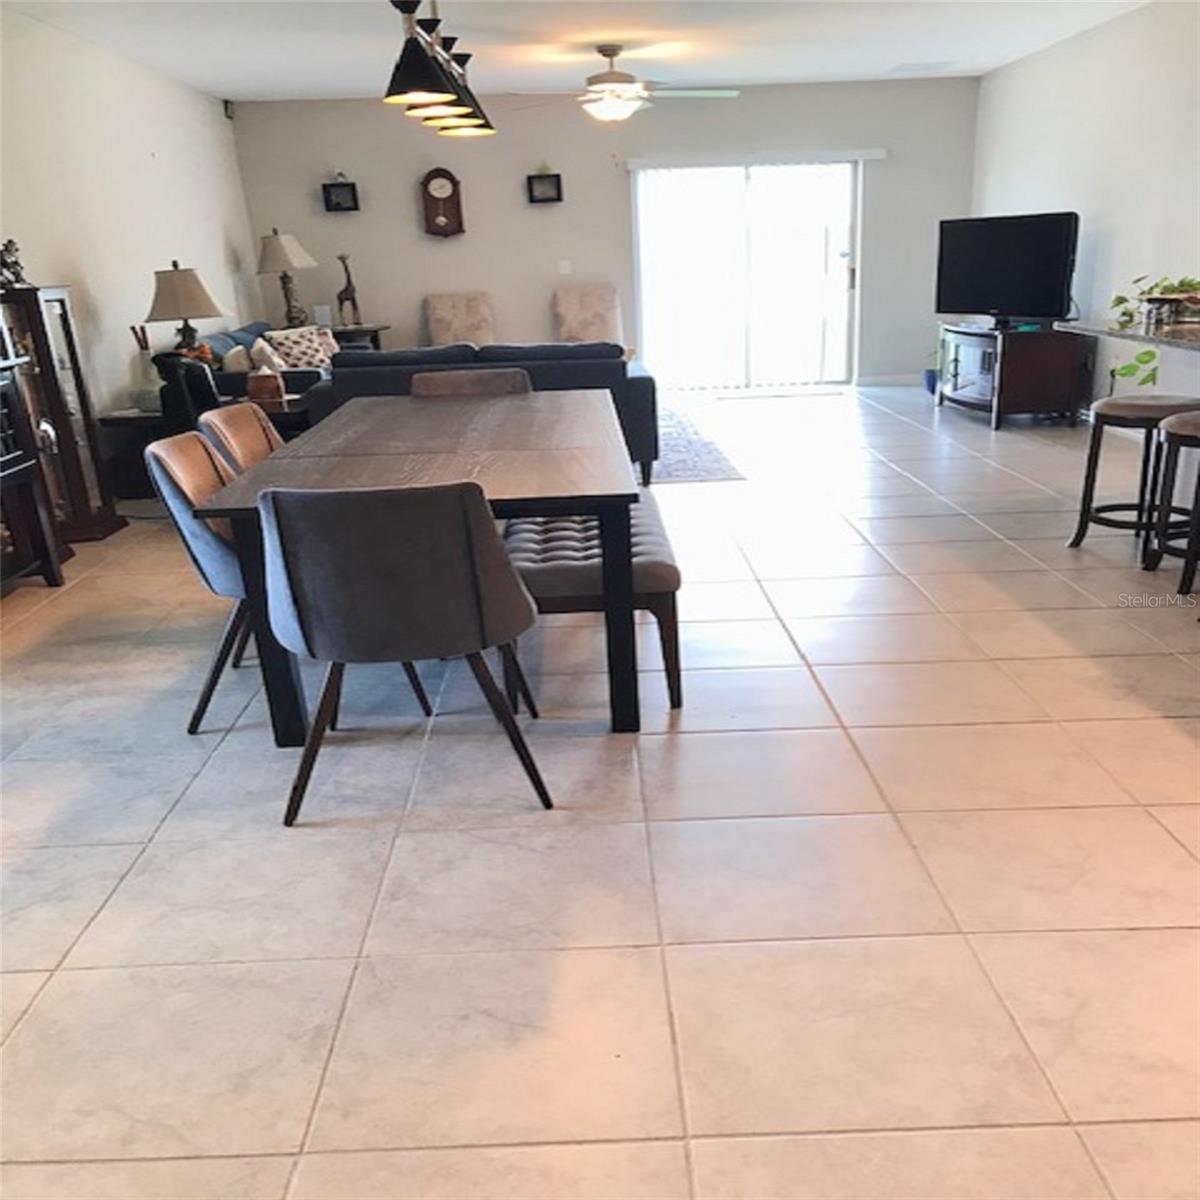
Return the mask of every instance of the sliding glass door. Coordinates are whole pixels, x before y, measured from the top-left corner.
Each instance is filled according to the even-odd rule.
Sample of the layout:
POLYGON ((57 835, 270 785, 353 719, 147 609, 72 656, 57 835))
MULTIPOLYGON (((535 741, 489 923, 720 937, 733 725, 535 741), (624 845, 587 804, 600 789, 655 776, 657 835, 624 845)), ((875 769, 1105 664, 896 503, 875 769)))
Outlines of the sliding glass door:
POLYGON ((853 274, 852 259, 855 168, 851 163, 638 169, 635 175, 641 353, 662 385, 675 388, 768 389, 849 380, 853 274))

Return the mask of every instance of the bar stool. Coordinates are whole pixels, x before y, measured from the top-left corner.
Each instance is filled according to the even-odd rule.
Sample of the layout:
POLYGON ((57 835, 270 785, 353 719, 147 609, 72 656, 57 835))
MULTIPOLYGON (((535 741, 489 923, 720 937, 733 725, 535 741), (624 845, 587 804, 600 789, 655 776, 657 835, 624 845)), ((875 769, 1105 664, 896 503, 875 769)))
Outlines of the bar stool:
POLYGON ((1092 429, 1085 471, 1078 524, 1067 546, 1075 548, 1082 544, 1091 523, 1147 535, 1152 527, 1150 483, 1152 457, 1156 443, 1159 422, 1176 414, 1200 411, 1200 398, 1172 395, 1112 396, 1095 401, 1091 406, 1092 429), (1137 501, 1094 505, 1094 495, 1104 429, 1111 427, 1143 430, 1144 438, 1137 501), (1111 515, 1117 513, 1134 513, 1132 518, 1111 515))
POLYGON ((1178 589, 1178 594, 1185 595, 1193 590, 1200 554, 1200 470, 1197 474, 1196 488, 1190 512, 1173 504, 1180 452, 1183 448, 1200 449, 1200 406, 1194 411, 1179 413, 1164 419, 1159 426, 1159 437, 1162 449, 1161 481, 1154 504, 1155 517, 1152 538, 1144 556, 1143 565, 1146 570, 1155 570, 1165 555, 1184 559, 1178 589), (1189 512, 1186 530, 1171 522, 1171 516, 1180 512, 1189 512), (1172 545, 1182 536, 1187 537, 1184 546, 1172 545))

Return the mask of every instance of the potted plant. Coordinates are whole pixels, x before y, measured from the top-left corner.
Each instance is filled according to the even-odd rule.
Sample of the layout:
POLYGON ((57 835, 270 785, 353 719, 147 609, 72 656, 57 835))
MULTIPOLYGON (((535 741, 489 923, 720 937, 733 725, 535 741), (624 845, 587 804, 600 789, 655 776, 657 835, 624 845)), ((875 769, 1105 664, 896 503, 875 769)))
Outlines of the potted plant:
POLYGON ((1200 278, 1184 275, 1175 280, 1163 276, 1151 282, 1146 274, 1131 280, 1137 290, 1130 295, 1119 293, 1113 297, 1109 308, 1116 310, 1116 328, 1123 330, 1131 328, 1143 316, 1143 309, 1157 310, 1162 317, 1161 324, 1200 319, 1200 278))

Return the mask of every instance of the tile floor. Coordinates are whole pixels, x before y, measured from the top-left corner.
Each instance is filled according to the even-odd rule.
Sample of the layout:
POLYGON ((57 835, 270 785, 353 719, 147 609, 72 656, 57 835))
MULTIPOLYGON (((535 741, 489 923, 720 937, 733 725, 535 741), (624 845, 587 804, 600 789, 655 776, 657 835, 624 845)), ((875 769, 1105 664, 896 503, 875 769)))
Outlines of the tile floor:
MULTIPOLYGON (((278 825, 296 752, 272 747, 252 665, 225 681, 201 736, 183 732, 222 609, 195 582, 168 526, 148 519, 76 556, 63 591, 23 585, 3 602, 5 1193, 6 1200, 470 1200, 718 1200, 1195 1200, 1200 1194, 1200 612, 1170 602, 1176 571, 1139 572, 1128 537, 1098 531, 1079 552, 1066 552, 1085 431, 1018 422, 999 434, 906 388, 697 405, 695 416, 741 467, 745 481, 658 487, 687 581, 682 597, 686 709, 668 713, 652 626, 643 625, 644 734, 607 735, 601 630, 589 616, 549 620, 524 649, 545 713, 529 736, 560 807, 543 814, 459 665, 426 667, 440 715, 422 722, 398 671, 350 669, 341 731, 323 752, 300 826, 278 825)), ((1136 446, 1110 440, 1101 487, 1119 496, 1136 470, 1136 446)))

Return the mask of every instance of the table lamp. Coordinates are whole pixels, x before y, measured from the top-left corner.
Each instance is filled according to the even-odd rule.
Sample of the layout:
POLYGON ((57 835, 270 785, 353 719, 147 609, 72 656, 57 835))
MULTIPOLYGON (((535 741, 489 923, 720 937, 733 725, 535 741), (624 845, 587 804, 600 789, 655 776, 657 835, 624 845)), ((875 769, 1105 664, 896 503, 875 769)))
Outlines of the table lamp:
POLYGON ((155 271, 155 292, 150 310, 145 320, 149 322, 182 320, 182 324, 177 329, 177 349, 190 350, 195 348, 197 331, 188 318, 211 318, 226 315, 213 298, 196 270, 189 268, 181 268, 178 260, 172 260, 171 269, 155 271))
POLYGON ((285 306, 285 321, 287 327, 303 326, 310 323, 309 313, 298 303, 291 272, 295 270, 315 268, 318 264, 302 247, 294 235, 281 233, 274 227, 272 233, 262 237, 258 269, 259 275, 279 273, 285 306))

